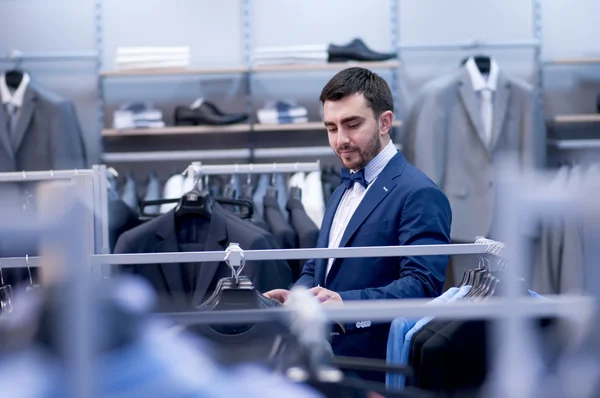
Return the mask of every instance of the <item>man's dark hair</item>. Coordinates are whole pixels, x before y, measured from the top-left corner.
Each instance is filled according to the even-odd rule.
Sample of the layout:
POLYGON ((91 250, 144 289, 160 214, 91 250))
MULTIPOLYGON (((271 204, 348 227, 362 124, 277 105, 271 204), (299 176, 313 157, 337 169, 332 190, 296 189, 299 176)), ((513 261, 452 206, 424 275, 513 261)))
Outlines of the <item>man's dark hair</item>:
POLYGON ((386 111, 394 111, 394 106, 393 97, 389 86, 385 80, 375 73, 367 69, 359 67, 350 67, 339 72, 328 81, 321 93, 320 100, 323 104, 326 101, 338 101, 350 95, 359 94, 363 95, 372 109, 376 118, 386 111))

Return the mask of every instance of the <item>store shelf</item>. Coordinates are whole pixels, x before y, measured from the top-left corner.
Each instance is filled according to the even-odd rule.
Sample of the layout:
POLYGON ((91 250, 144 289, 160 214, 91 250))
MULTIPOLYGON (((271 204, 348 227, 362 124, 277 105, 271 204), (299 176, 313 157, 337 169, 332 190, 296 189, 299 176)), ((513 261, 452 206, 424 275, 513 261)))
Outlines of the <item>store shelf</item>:
MULTIPOLYGON (((325 130, 324 122, 309 122, 307 123, 278 124, 256 124, 252 126, 253 131, 298 131, 321 130, 325 130)), ((393 127, 400 127, 403 122, 398 120, 393 122, 393 127)))
POLYGON ((283 72, 306 71, 335 71, 355 66, 370 69, 390 69, 397 68, 402 64, 398 61, 394 60, 393 61, 371 62, 352 62, 334 63, 312 64, 300 64, 278 65, 257 65, 251 70, 258 73, 271 72, 283 72))
POLYGON ((148 76, 166 76, 189 75, 207 75, 230 74, 248 73, 248 68, 243 66, 237 67, 209 68, 198 68, 194 69, 182 68, 140 69, 123 70, 101 71, 100 74, 103 77, 125 77, 148 76))
MULTIPOLYGON (((172 126, 161 128, 127 129, 117 130, 119 129, 106 129, 102 130, 102 136, 107 137, 142 136, 176 135, 199 134, 244 133, 242 132, 259 131, 311 131, 326 130, 322 122, 310 122, 308 123, 280 124, 257 124, 253 125, 245 124, 240 124, 221 126, 172 126)), ((392 126, 397 127, 402 125, 402 121, 394 121, 392 126)))
POLYGON ((582 58, 584 57, 580 58, 569 58, 555 59, 550 61, 551 64, 558 65, 579 65, 596 64, 600 64, 600 58, 596 57, 582 58))
POLYGON ((573 115, 558 115, 554 117, 553 122, 557 124, 566 123, 600 123, 600 114, 575 114, 573 115))
POLYGON ((120 130, 114 129, 104 129, 101 136, 108 137, 137 136, 175 135, 196 134, 212 134, 229 133, 250 132, 250 125, 246 124, 234 124, 236 125, 216 126, 173 126, 161 128, 135 129, 124 129, 120 130))

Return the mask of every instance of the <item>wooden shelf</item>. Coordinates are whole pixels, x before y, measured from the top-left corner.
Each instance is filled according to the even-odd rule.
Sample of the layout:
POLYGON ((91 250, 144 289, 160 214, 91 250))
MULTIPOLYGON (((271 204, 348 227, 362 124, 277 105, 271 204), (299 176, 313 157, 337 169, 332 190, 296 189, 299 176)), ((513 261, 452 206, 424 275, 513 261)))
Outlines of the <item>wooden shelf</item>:
MULTIPOLYGON (((279 124, 257 124, 253 125, 253 131, 293 131, 326 130, 323 122, 309 122, 307 123, 301 123, 279 124)), ((402 121, 397 120, 393 122, 393 127, 399 127, 402 125, 402 121)))
POLYGON ((394 60, 389 61, 373 62, 350 62, 334 63, 312 64, 300 64, 278 65, 258 65, 253 68, 253 72, 261 73, 262 72, 283 72, 306 71, 336 71, 355 66, 371 69, 388 69, 397 68, 402 64, 398 61, 394 60))
POLYGON ((121 129, 123 130, 111 129, 106 129, 102 130, 102 136, 107 137, 138 136, 174 135, 195 134, 214 134, 227 133, 250 132, 250 125, 246 124, 233 124, 235 125, 217 126, 172 126, 160 128, 121 129))
POLYGON ((571 58, 555 59, 551 61, 552 64, 561 65, 577 65, 596 64, 600 64, 600 58, 596 57, 591 57, 589 58, 571 58))
POLYGON ((104 77, 125 77, 148 76, 166 76, 189 75, 205 75, 228 74, 236 74, 248 72, 248 68, 242 66, 238 67, 208 68, 199 68, 195 69, 179 68, 143 69, 134 69, 105 71, 101 71, 100 75, 104 77))
POLYGON ((553 120, 551 120, 555 123, 596 123, 600 122, 600 114, 582 114, 578 115, 577 114, 573 115, 559 115, 555 116, 553 120))

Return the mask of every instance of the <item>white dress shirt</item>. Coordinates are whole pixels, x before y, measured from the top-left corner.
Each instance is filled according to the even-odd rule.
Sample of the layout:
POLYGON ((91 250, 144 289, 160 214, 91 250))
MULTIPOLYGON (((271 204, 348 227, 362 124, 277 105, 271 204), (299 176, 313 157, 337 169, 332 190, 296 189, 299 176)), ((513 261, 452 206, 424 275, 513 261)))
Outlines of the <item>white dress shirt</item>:
POLYGON ((23 107, 24 96, 31 79, 28 73, 23 73, 22 81, 17 89, 12 93, 6 82, 6 78, 5 74, 0 75, 0 98, 5 109, 5 111, 8 116, 7 121, 9 124, 9 129, 11 134, 14 132, 21 108, 23 107))
MULTIPOLYGON (((374 158, 365 166, 365 179, 369 186, 365 188, 359 183, 355 182, 353 187, 345 191, 337 208, 330 231, 328 248, 338 248, 347 226, 351 218, 374 181, 392 158, 397 154, 397 149, 392 141, 374 158)), ((328 262, 326 277, 331 269, 334 259, 330 258, 328 262)))
POLYGON ((488 148, 492 141, 493 111, 493 93, 496 91, 499 71, 499 68, 495 60, 491 59, 490 71, 488 76, 483 76, 472 56, 465 65, 470 77, 475 92, 479 94, 480 109, 482 121, 482 125, 485 138, 485 144, 488 148))

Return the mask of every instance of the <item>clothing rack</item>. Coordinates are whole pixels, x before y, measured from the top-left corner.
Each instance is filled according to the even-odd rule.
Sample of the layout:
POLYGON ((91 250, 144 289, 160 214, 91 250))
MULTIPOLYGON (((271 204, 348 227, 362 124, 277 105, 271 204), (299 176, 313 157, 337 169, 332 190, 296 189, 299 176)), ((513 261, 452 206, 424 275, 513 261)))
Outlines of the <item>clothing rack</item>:
MULTIPOLYGON (((307 259, 350 258, 391 257, 437 255, 478 254, 493 254, 489 251, 493 244, 488 242, 487 244, 455 244, 433 245, 387 246, 357 247, 329 248, 297 249, 251 250, 242 251, 242 256, 245 261, 256 260, 284 260, 307 259)), ((102 265, 175 263, 196 262, 225 261, 225 256, 229 253, 224 251, 207 251, 201 252, 144 253, 136 254, 112 254, 94 255, 91 262, 95 266, 102 265)))
POLYGON ((59 52, 37 53, 39 52, 31 53, 25 53, 19 50, 11 50, 8 55, 4 57, 0 57, 0 61, 5 62, 37 61, 49 61, 72 60, 84 60, 91 59, 95 60, 99 57, 97 51, 85 52, 59 52))
POLYGON ((398 44, 397 46, 399 51, 433 51, 456 50, 494 49, 508 49, 531 48, 541 47, 541 41, 537 39, 528 39, 526 40, 502 41, 482 41, 476 40, 460 42, 454 42, 434 44, 398 44))
POLYGON ((311 172, 316 171, 320 171, 320 161, 315 162, 295 163, 250 164, 218 165, 202 165, 201 162, 192 162, 188 168, 197 175, 207 176, 210 175, 248 174, 279 173, 311 172))
POLYGON ((557 148, 561 150, 567 150, 590 149, 600 149, 600 139, 583 139, 579 140, 553 140, 548 142, 548 144, 557 148))
MULTIPOLYGON (((95 165, 90 169, 56 170, 8 172, 0 173, 0 182, 32 182, 70 180, 77 186, 83 186, 90 191, 93 198, 90 210, 91 214, 95 215, 93 226, 94 230, 89 233, 89 237, 94 243, 95 253, 109 253, 109 234, 108 227, 107 168, 103 165, 95 165)), ((42 258, 35 256, 0 258, 0 268, 40 267, 43 263, 42 258)), ((33 219, 31 223, 35 225, 40 221, 33 219)), ((19 222, 26 221, 20 216, 19 222)), ((10 212, 5 216, 10 218, 10 212)))
POLYGON ((317 146, 313 147, 295 147, 273 148, 245 149, 221 150, 176 151, 125 152, 104 153, 103 157, 103 161, 107 163, 132 162, 165 161, 186 161, 209 160, 240 160, 281 158, 292 157, 296 158, 305 157, 318 157, 330 155, 336 156, 330 146, 317 146))

